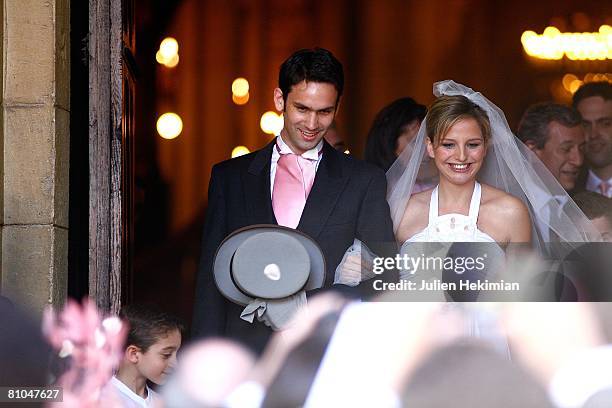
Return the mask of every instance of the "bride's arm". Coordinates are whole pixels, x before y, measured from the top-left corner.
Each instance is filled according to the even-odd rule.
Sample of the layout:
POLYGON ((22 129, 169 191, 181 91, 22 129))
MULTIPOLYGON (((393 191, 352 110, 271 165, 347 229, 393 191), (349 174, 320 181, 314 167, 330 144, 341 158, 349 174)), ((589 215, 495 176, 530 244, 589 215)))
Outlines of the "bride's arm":
POLYGON ((512 198, 512 202, 508 207, 506 220, 509 228, 509 243, 514 244, 530 244, 532 239, 531 235, 532 227, 532 221, 529 215, 529 211, 523 202, 516 198, 512 198))
POLYGON ((428 223, 429 203, 432 190, 428 190, 413 195, 408 202, 406 209, 396 233, 396 239, 400 245, 417 233, 426 228, 428 223))

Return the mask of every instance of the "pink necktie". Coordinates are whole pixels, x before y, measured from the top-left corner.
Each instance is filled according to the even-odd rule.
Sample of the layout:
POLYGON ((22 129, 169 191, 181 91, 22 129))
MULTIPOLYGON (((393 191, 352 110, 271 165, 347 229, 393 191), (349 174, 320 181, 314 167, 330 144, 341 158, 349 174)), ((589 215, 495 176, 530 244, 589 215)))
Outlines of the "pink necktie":
POLYGON ((610 186, 610 184, 606 181, 602 181, 599 186, 601 194, 607 197, 608 197, 608 190, 610 186))
POLYGON ((275 176, 272 197, 272 203, 275 216, 279 225, 294 228, 298 226, 308 195, 314 182, 316 161, 308 159, 298 155, 289 153, 287 154, 282 154, 278 161, 275 176))

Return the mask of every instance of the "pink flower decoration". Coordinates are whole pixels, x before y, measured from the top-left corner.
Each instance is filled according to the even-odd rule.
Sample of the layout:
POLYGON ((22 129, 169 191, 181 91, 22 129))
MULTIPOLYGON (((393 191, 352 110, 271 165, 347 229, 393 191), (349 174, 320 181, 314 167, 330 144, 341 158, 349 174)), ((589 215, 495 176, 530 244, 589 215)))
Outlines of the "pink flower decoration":
POLYGON ((44 311, 42 331, 45 336, 61 358, 70 358, 67 371, 59 378, 56 385, 63 388, 63 406, 89 408, 121 406, 120 401, 113 395, 103 390, 113 374, 114 368, 118 366, 122 358, 124 343, 127 333, 127 328, 116 315, 103 319, 92 300, 85 298, 80 306, 75 300, 69 299, 63 310, 57 315, 50 306, 44 311))

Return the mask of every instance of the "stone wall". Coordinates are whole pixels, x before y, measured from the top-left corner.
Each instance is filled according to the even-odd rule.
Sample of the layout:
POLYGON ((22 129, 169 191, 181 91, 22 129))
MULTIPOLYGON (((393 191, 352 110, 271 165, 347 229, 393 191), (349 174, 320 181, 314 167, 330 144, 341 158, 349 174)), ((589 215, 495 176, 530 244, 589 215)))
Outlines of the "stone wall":
POLYGON ((3 27, 1 46, 3 55, 3 79, 1 120, 2 128, 1 140, 3 148, 2 164, 1 211, 1 294, 22 305, 39 314, 46 304, 62 304, 67 294, 69 142, 70 101, 69 90, 69 0, 4 0, 2 13, 3 27))

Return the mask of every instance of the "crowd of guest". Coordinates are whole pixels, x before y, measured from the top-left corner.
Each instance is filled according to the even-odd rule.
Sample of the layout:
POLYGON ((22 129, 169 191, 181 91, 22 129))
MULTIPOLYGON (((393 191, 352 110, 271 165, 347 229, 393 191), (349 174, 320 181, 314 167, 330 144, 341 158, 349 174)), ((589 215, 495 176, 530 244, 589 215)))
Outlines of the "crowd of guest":
POLYGON ((70 302, 63 311, 49 312, 45 319, 45 339, 22 312, 8 303, 1 303, 0 314, 3 322, 1 383, 11 387, 39 387, 51 384, 62 387, 64 407, 281 407, 299 406, 460 407, 609 407, 612 401, 612 314, 607 304, 589 303, 540 303, 486 304, 411 303, 388 301, 361 303, 350 302, 337 294, 327 293, 311 299, 308 310, 300 311, 289 328, 274 335, 261 356, 257 356, 245 346, 227 339, 215 338, 192 342, 181 349, 183 327, 177 319, 155 307, 130 305, 118 316, 103 317, 88 300, 81 305, 70 302), (469 308, 478 308, 498 316, 495 329, 507 336, 512 352, 511 360, 478 338, 465 336, 464 328, 469 308), (62 362, 51 371, 49 361, 62 362))

